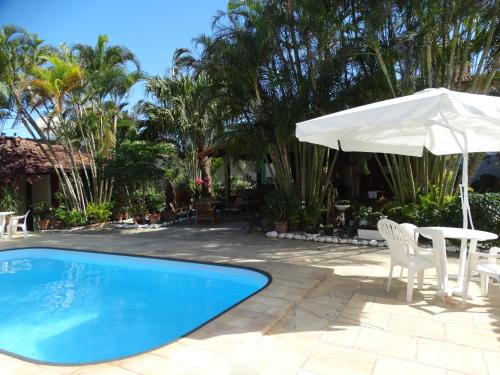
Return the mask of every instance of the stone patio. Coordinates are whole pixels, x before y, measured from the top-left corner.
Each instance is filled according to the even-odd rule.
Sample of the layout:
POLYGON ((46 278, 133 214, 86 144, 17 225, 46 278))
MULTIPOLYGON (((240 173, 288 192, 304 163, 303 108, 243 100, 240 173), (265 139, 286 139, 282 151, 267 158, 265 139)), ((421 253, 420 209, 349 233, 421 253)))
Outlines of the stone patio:
MULTIPOLYGON (((25 241, 19 238, 9 241, 0 242, 0 249, 25 246, 50 246, 170 257, 174 258, 247 265, 267 271, 273 276, 272 285, 187 337, 146 354, 103 364, 83 366, 49 366, 33 364, 0 353, 0 374, 233 374, 285 374, 313 375, 322 374, 424 374, 428 375, 487 374, 500 374, 500 288, 491 285, 489 297, 479 298, 479 287, 474 283, 470 291, 475 298, 465 304, 458 297, 446 303, 434 295, 435 274, 426 274, 424 290, 415 290, 413 304, 405 303, 406 280, 394 281, 390 294, 384 293, 389 258, 388 249, 289 240, 268 239, 261 233, 246 234, 244 223, 236 224, 202 227, 184 225, 158 230, 141 231, 33 234, 25 241)), ((451 273, 456 272, 457 260, 451 257, 451 273)))

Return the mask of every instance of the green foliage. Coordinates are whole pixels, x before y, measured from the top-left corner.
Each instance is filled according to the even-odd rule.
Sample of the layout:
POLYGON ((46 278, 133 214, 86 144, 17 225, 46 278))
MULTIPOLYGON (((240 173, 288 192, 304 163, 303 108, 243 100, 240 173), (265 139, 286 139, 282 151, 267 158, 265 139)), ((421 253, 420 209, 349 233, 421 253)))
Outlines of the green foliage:
MULTIPOLYGON (((394 203, 390 203, 384 206, 384 211, 390 219, 400 223, 409 222, 419 226, 447 226, 462 227, 462 209, 460 196, 456 195, 447 199, 446 204, 439 206, 435 204, 430 204, 427 199, 420 200, 420 203, 415 203, 402 205, 394 203)), ((469 196, 472 218, 476 229, 482 230, 498 234, 500 234, 500 193, 488 193, 482 194, 471 192, 469 196)))
POLYGON ((369 206, 361 206, 356 210, 354 211, 353 216, 354 220, 358 221, 358 226, 365 227, 376 228, 377 222, 384 217, 383 213, 379 211, 374 211, 373 207, 369 206))
POLYGON ((35 204, 33 214, 35 218, 35 220, 47 220, 51 219, 52 214, 52 210, 47 203, 42 201, 35 204))
POLYGON ((131 185, 141 185, 147 182, 163 179, 165 170, 169 167, 170 160, 174 155, 174 150, 170 145, 145 141, 130 141, 126 140, 117 146, 113 158, 107 165, 107 174, 115 179, 119 183, 131 185))
POLYGON ((89 203, 86 208, 88 222, 91 224, 102 223, 107 221, 111 215, 110 204, 106 203, 89 203))
POLYGON ((9 211, 18 212, 21 207, 20 201, 16 194, 15 190, 11 189, 7 187, 3 187, 0 191, 0 211, 9 211))
POLYGON ((148 188, 144 196, 145 205, 149 213, 160 213, 164 211, 165 207, 165 196, 161 192, 154 188, 148 188))
POLYGON ((265 197, 265 210, 271 214, 276 221, 282 221, 289 220, 290 218, 294 219, 297 214, 298 216, 298 205, 296 197, 291 197, 282 192, 283 191, 275 190, 268 193, 265 197))
POLYGON ((84 225, 86 224, 87 220, 83 212, 79 211, 76 209, 67 209, 63 204, 61 206, 55 209, 54 212, 55 219, 62 221, 64 227, 67 228, 84 225))
MULTIPOLYGON (((469 199, 471 210, 472 219, 476 229, 491 232, 500 235, 500 193, 486 193, 482 194, 471 192, 473 193, 469 193, 469 199)), ((451 226, 462 227, 462 210, 460 196, 455 196, 445 207, 442 213, 441 220, 441 224, 446 223, 447 226, 451 226)), ((500 245, 500 239, 495 242, 500 245)))

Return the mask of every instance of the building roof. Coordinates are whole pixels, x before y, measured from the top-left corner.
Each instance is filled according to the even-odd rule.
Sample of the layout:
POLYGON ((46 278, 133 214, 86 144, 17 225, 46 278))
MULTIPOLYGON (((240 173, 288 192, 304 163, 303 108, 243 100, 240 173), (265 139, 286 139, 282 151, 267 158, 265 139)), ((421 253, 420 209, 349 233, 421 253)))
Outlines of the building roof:
MULTIPOLYGON (((43 142, 39 144, 36 140, 17 137, 0 136, 0 154, 5 152, 14 151, 17 157, 25 157, 25 169, 27 174, 34 173, 32 174, 45 173, 54 170, 51 158, 56 160, 65 170, 70 170, 72 165, 69 155, 63 145, 55 143, 49 145, 43 142), (42 148, 48 151, 49 158, 42 149, 42 148)), ((78 150, 73 150, 74 161, 79 168, 90 165, 90 156, 85 152, 78 153, 78 150)))

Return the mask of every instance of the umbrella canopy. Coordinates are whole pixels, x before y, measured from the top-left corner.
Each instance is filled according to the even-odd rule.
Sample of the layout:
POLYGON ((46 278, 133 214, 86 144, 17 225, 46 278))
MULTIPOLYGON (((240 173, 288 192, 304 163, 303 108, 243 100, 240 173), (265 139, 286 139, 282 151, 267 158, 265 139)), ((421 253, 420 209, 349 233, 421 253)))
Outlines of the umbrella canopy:
MULTIPOLYGON (((414 156, 422 156, 424 148, 437 155, 462 153, 464 157, 463 169, 467 170, 468 152, 477 152, 500 151, 500 97, 495 97, 457 92, 442 88, 427 89, 408 96, 383 101, 346 110, 299 123, 296 127, 296 136, 301 141, 323 145, 331 148, 362 152, 390 153, 414 156)), ((464 227, 468 227, 467 218, 470 214, 467 192, 468 181, 466 171, 462 175, 464 227)))
POLYGON ((465 146, 464 134, 468 141, 467 147, 469 152, 483 152, 500 150, 500 97, 462 93, 441 88, 437 89, 427 89, 408 96, 383 101, 342 111, 296 124, 296 135, 299 140, 318 144, 337 149, 341 146, 344 151, 376 152, 400 154, 414 156, 421 156, 424 148, 437 155, 462 153, 465 146))

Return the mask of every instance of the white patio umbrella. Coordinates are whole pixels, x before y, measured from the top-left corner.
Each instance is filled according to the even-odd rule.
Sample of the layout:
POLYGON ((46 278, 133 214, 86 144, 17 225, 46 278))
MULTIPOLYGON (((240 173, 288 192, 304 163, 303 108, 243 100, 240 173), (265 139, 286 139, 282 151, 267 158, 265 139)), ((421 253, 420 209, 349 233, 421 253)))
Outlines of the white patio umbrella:
POLYGON ((468 197, 468 153, 500 151, 500 97, 463 93, 441 88, 424 90, 408 96, 383 101, 350 109, 298 123, 296 127, 296 135, 299 140, 346 151, 389 153, 416 156, 422 156, 424 148, 437 155, 462 153, 463 157, 463 168, 461 190, 463 217, 463 227, 467 228, 469 219, 473 229, 468 197))

